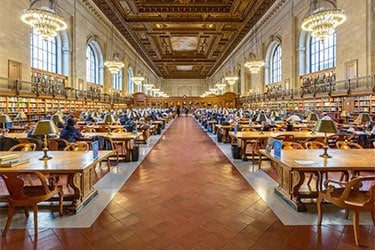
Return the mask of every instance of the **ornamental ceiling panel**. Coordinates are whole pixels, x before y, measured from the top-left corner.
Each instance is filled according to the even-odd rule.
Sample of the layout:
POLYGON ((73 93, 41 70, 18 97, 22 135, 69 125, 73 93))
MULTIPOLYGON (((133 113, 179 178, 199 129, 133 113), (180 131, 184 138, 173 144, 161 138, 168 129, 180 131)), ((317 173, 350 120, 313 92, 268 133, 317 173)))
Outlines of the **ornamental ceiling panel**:
POLYGON ((267 11, 276 0, 92 0, 104 14, 123 35, 158 75, 166 79, 177 78, 187 78, 204 79, 212 75, 221 64, 229 55, 257 22, 267 11))

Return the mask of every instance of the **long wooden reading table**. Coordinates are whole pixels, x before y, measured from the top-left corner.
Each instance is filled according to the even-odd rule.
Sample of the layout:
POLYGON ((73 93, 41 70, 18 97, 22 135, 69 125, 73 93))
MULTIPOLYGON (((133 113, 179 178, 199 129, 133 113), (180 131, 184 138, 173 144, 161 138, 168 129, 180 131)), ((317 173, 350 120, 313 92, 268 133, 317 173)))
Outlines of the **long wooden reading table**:
POLYGON ((265 140, 269 138, 275 138, 279 135, 293 135, 296 141, 297 140, 303 140, 319 138, 322 138, 326 135, 323 133, 313 133, 306 131, 281 131, 277 132, 269 131, 260 132, 254 131, 239 131, 236 133, 230 130, 229 135, 230 137, 240 141, 241 152, 241 156, 244 156, 246 147, 247 141, 257 139, 265 140))
POLYGON ((63 151, 49 151, 48 154, 53 159, 45 160, 38 160, 43 156, 43 152, 39 151, 28 152, 22 151, 13 152, 1 151, 0 156, 3 156, 11 154, 19 154, 19 161, 28 159, 28 162, 12 167, 0 167, 0 172, 7 172, 18 171, 27 172, 38 171, 52 179, 63 175, 67 175, 67 184, 73 191, 72 193, 64 194, 64 213, 76 213, 97 194, 97 190, 93 187, 95 180, 95 170, 96 164, 112 155, 112 151, 99 151, 98 156, 94 159, 92 151, 83 152, 63 151))
POLYGON ((371 148, 372 149, 357 149, 353 150, 335 149, 329 149, 327 153, 333 157, 331 158, 325 158, 318 156, 323 153, 323 149, 299 150, 281 150, 281 155, 279 158, 274 155, 273 150, 269 152, 265 150, 260 150, 261 154, 273 161, 280 178, 279 181, 279 186, 274 190, 279 194, 298 211, 306 211, 306 207, 302 200, 305 198, 317 198, 320 186, 306 188, 302 187, 305 180, 305 173, 314 173, 317 177, 317 182, 321 184, 323 176, 330 173, 335 172, 350 171, 359 173, 364 172, 375 174, 375 166, 374 161, 375 153, 375 149, 371 148))

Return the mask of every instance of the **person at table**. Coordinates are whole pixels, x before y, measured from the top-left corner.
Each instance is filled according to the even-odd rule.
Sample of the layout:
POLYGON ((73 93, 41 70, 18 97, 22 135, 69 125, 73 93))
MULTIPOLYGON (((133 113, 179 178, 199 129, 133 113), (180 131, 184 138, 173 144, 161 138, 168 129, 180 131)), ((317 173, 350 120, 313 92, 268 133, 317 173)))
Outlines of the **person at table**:
POLYGON ((300 122, 303 120, 295 113, 294 113, 288 117, 286 121, 291 123, 296 122, 300 122))
POLYGON ((60 134, 60 138, 67 140, 69 142, 74 142, 81 137, 83 136, 75 126, 76 122, 74 118, 69 118, 65 127, 61 130, 60 134))

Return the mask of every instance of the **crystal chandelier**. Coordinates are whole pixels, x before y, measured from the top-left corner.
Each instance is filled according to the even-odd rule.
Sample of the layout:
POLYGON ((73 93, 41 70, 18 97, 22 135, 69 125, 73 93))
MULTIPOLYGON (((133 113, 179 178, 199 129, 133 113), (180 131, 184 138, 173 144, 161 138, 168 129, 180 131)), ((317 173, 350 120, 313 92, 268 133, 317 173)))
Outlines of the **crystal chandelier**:
POLYGON ((53 37, 57 36, 58 32, 67 29, 67 24, 62 17, 57 14, 56 13, 53 7, 55 4, 55 0, 48 0, 50 6, 42 6, 41 1, 39 0, 35 0, 30 2, 29 7, 23 11, 21 16, 21 20, 32 27, 35 34, 40 35, 43 39, 48 40, 52 39, 53 37), (37 2, 39 6, 34 6, 37 2))
POLYGON ((132 79, 136 85, 140 85, 144 79, 144 77, 140 76, 133 76, 132 79))
POLYGON ((228 76, 224 78, 228 83, 229 85, 233 86, 238 79, 238 76, 228 76))
POLYGON ((309 15, 303 19, 301 27, 304 30, 311 32, 312 36, 320 40, 324 40, 328 36, 334 33, 337 26, 341 24, 346 21, 346 16, 343 10, 337 8, 336 1, 321 0, 321 1, 317 0, 313 0, 310 5, 309 15))
POLYGON ((244 66, 248 68, 249 68, 250 72, 252 73, 256 73, 260 72, 261 68, 265 65, 264 61, 259 59, 253 59, 251 60, 247 62, 246 62, 244 66))
POLYGON ((216 87, 221 90, 223 90, 225 88, 226 84, 224 83, 220 83, 216 84, 216 87))
POLYGON ((121 69, 122 68, 124 67, 124 63, 120 62, 121 61, 111 60, 113 61, 108 61, 104 62, 104 66, 107 67, 111 74, 115 74, 119 72, 121 69))
POLYGON ((142 86, 147 90, 151 90, 153 86, 154 88, 154 85, 152 84, 147 84, 147 83, 142 86))

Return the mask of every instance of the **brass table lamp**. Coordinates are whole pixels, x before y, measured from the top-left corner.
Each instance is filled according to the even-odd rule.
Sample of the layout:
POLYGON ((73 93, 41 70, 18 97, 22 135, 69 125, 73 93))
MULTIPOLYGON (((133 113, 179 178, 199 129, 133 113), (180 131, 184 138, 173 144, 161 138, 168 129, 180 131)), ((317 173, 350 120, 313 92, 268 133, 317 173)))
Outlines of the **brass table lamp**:
POLYGON ((328 146, 328 142, 327 133, 337 133, 337 130, 335 124, 333 120, 326 119, 322 119, 318 121, 316 126, 314 130, 317 132, 323 132, 325 133, 324 144, 324 153, 318 156, 325 158, 331 158, 331 156, 327 154, 328 146))
POLYGON ((44 138, 43 143, 43 147, 42 152, 43 150, 44 154, 39 160, 48 160, 52 158, 50 155, 49 157, 47 153, 48 151, 48 147, 47 136, 50 135, 56 135, 58 132, 58 130, 56 126, 52 120, 42 120, 38 121, 35 127, 32 132, 32 135, 35 136, 43 136, 44 138))
POLYGON ((261 130, 260 134, 264 134, 264 127, 265 123, 267 120, 266 115, 264 113, 260 113, 257 118, 256 121, 261 123, 262 127, 261 125, 261 130))
POLYGON ((9 116, 10 115, 5 114, 1 114, 0 117, 0 123, 2 127, 0 128, 2 128, 2 132, 5 133, 6 129, 7 122, 8 123, 12 123, 12 121, 9 116))

